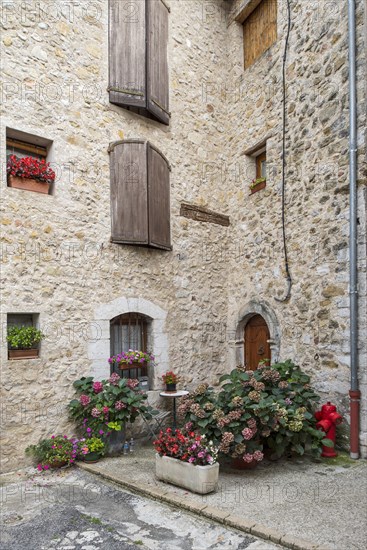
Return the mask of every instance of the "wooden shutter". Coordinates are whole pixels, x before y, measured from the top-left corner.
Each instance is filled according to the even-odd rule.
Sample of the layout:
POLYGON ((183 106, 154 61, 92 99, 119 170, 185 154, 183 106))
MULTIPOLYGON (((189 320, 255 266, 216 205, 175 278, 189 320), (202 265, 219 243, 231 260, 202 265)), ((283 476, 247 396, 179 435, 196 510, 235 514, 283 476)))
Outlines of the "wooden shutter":
POLYGON ((169 124, 169 92, 167 51, 168 39, 168 9, 165 3, 161 0, 148 0, 147 8, 148 12, 147 47, 147 98, 149 111, 165 124, 169 124))
POLYGON ((244 40, 244 64, 246 68, 253 64, 256 59, 263 53, 276 41, 277 35, 277 0, 262 0, 261 2, 246 19, 243 24, 244 40))
POLYGON ((115 0, 109 0, 109 89, 110 102, 122 106, 146 107, 146 2, 141 0, 131 0, 127 1, 115 0))
POLYGON ((168 162, 164 156, 155 148, 149 144, 148 151, 148 196, 149 238, 149 242, 151 246, 171 250, 170 227, 170 182, 169 173, 170 171, 168 162))
POLYGON ((171 250, 170 237, 170 198, 169 165, 167 160, 162 153, 148 142, 140 140, 124 140, 110 144, 111 208, 112 242, 124 244, 130 244, 143 245, 167 250, 171 250))
POLYGON ((148 244, 147 193, 146 142, 129 140, 117 142, 111 145, 110 150, 111 201, 112 242, 130 244, 148 244))

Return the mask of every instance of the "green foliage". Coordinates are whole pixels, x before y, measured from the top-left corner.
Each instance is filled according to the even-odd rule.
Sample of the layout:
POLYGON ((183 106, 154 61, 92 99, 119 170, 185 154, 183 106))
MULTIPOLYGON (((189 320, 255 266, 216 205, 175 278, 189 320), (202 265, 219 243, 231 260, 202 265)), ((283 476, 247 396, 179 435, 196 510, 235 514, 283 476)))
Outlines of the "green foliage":
POLYGON ((14 325, 8 327, 7 332, 7 340, 9 344, 9 349, 29 349, 33 348, 44 338, 44 334, 40 330, 35 327, 31 326, 20 326, 14 325))
POLYGON ((38 444, 28 446, 25 451, 27 455, 32 456, 38 464, 38 469, 41 470, 64 464, 73 464, 78 456, 79 448, 79 441, 76 439, 70 439, 66 436, 59 435, 40 440, 38 444))
POLYGON ((198 430, 216 443, 222 453, 236 458, 243 456, 249 462, 251 456, 258 460, 262 460, 262 451, 267 450, 274 458, 290 453, 303 454, 308 453, 319 455, 323 444, 329 445, 330 440, 325 440, 324 432, 317 430, 313 412, 320 398, 310 386, 310 377, 289 360, 270 366, 261 363, 256 371, 247 371, 242 367, 238 367, 228 374, 223 375, 220 379, 221 389, 216 393, 205 384, 201 384, 197 390, 182 400, 179 410, 185 421, 190 423, 191 429, 198 430))

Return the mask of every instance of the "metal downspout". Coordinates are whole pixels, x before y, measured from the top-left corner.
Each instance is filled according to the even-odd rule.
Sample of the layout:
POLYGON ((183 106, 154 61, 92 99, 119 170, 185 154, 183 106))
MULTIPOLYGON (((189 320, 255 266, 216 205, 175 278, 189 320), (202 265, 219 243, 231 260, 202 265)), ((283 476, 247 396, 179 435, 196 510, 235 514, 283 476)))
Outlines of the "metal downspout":
POLYGON ((348 0, 349 56, 349 94, 350 128, 349 172, 350 182, 350 237, 349 241, 350 277, 349 283, 350 301, 350 355, 351 385, 349 393, 350 401, 350 458, 359 459, 359 421, 360 395, 358 379, 358 306, 357 255, 357 144, 357 116, 356 85, 356 27, 355 0, 348 0))

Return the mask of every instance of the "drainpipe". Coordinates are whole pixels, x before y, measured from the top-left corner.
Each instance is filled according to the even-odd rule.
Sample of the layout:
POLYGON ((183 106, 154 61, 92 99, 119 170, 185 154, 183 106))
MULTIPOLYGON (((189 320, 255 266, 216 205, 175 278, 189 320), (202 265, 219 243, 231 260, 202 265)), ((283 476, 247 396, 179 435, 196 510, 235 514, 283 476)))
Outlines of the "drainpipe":
POLYGON ((350 353, 351 385, 349 393, 350 401, 350 457, 353 459, 359 459, 359 433, 360 395, 358 379, 358 298, 357 275, 357 165, 357 138, 356 85, 356 34, 355 11, 355 0, 348 0, 349 53, 349 86, 350 136, 349 172, 350 182, 350 240, 349 244, 350 250, 350 278, 349 282, 350 288, 350 353))

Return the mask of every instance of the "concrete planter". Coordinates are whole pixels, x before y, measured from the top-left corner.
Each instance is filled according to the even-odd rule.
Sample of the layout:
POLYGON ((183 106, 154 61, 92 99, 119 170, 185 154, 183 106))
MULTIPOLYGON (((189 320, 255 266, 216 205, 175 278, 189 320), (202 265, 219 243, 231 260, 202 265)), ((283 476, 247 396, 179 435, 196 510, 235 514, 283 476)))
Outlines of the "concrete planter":
POLYGON ((193 465, 174 458, 156 455, 156 476, 158 479, 189 490, 199 494, 206 494, 215 491, 217 487, 219 471, 219 462, 212 465, 204 466, 193 465))

